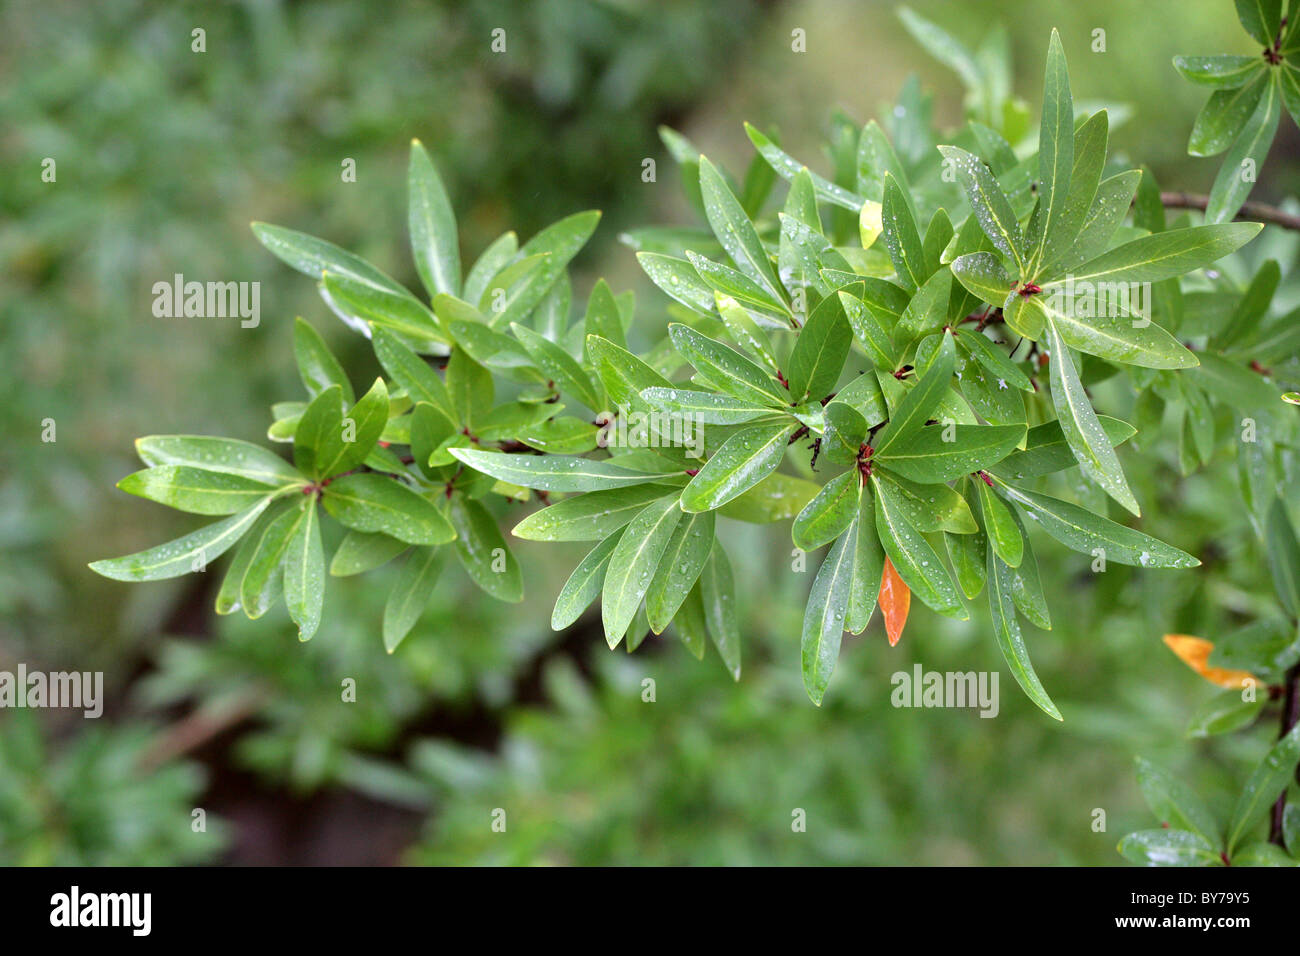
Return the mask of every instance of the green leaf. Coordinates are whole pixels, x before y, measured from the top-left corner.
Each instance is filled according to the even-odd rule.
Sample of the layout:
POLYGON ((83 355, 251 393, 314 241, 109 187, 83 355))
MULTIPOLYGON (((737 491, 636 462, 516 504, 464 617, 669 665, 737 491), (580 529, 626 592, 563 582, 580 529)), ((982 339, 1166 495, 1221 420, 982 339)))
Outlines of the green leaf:
POLYGON ((571 456, 505 454, 477 449, 451 448, 451 454, 469 467, 505 482, 536 490, 570 492, 586 492, 642 484, 658 480, 661 476, 630 471, 605 461, 571 456))
POLYGON ((716 542, 700 576, 699 590, 708 632, 724 663, 734 680, 739 680, 741 672, 741 652, 739 626, 736 614, 734 578, 730 562, 720 543, 716 542))
POLYGON ((332 385, 339 385, 345 400, 350 404, 356 400, 353 389, 343 369, 318 332, 299 316, 295 319, 294 340, 294 354, 301 379, 310 396, 314 397, 332 385))
POLYGON ((988 484, 981 480, 975 482, 979 498, 985 528, 994 553, 1010 568, 1019 568, 1024 556, 1024 539, 1009 507, 996 495, 988 484))
POLYGON ((1013 676, 1029 698, 1043 711, 1058 721, 1063 719, 1058 709, 1047 694, 1034 670, 1027 651, 1016 615, 1011 591, 1012 585, 1009 567, 990 549, 987 556, 987 574, 990 606, 997 643, 1013 676))
POLYGON ((516 323, 511 326, 512 331, 549 380, 554 381, 560 391, 576 398, 594 412, 602 412, 604 403, 590 376, 574 358, 562 348, 531 329, 516 323))
POLYGON ((777 472, 773 472, 744 493, 728 502, 719 509, 720 515, 740 521, 757 524, 768 524, 793 518, 819 491, 819 485, 805 479, 777 472))
MULTIPOLYGON (((341 455, 325 466, 324 476, 348 471, 360 465, 367 457, 379 439, 388 420, 390 404, 387 388, 382 378, 377 378, 369 391, 341 418, 341 455)), ((321 465, 322 461, 318 456, 316 464, 321 465)))
POLYGON ((303 477, 292 465, 270 450, 239 440, 205 436, 176 435, 172 436, 148 436, 137 439, 135 445, 138 456, 148 466, 189 466, 211 472, 218 472, 277 487, 302 481, 303 477))
POLYGON ((1194 832, 1203 838, 1210 846, 1217 846, 1221 841, 1221 828, 1208 808, 1189 787, 1162 769, 1142 758, 1136 758, 1138 784, 1146 803, 1158 820, 1176 829, 1194 832))
POLYGON ((1257 696, 1252 700, 1245 700, 1240 689, 1229 689, 1216 694, 1197 706, 1185 734, 1191 738, 1202 738, 1237 731, 1254 723, 1265 705, 1268 695, 1257 696))
POLYGON ((1245 30, 1258 42, 1266 47, 1271 47, 1279 33, 1282 19, 1282 0, 1234 0, 1239 21, 1245 30))
POLYGON ((411 296, 401 285, 373 265, 329 242, 297 231, 261 222, 252 222, 251 227, 257 239, 271 252, 294 269, 321 281, 327 271, 376 286, 397 295, 411 296))
POLYGON ((348 275, 326 271, 322 276, 321 281, 330 302, 348 314, 358 317, 372 324, 415 338, 446 342, 448 338, 431 310, 404 290, 397 292, 348 275))
POLYGON ((875 459, 880 465, 908 479, 924 484, 936 484, 988 469, 1007 457, 1024 438, 1025 428, 1019 425, 958 425, 950 422, 920 428, 909 436, 890 445, 887 451, 877 453, 875 459))
POLYGON ((849 465, 857 461, 866 437, 868 427, 866 419, 855 407, 838 399, 825 406, 825 419, 826 427, 822 437, 821 454, 828 461, 834 464, 849 465))
POLYGON ((953 260, 950 266, 951 272, 969 292, 995 307, 1005 307, 1018 283, 1005 269, 997 257, 990 252, 975 252, 960 256, 953 260))
POLYGON ((968 619, 969 615, 959 597, 951 579, 938 556, 925 538, 907 522, 903 510, 890 487, 873 476, 876 525, 880 540, 891 562, 910 591, 929 607, 942 614, 961 620, 968 619))
POLYGON ((797 404, 809 399, 818 400, 830 394, 839 378, 849 351, 853 335, 839 295, 828 295, 811 312, 792 349, 788 365, 789 401, 797 404))
POLYGON ((1023 270, 1022 252, 1024 241, 1019 222, 1007 198, 993 174, 982 160, 966 151, 953 146, 939 146, 939 150, 955 170, 981 228, 998 250, 1005 256, 1015 261, 1017 268, 1023 270))
POLYGON ((202 570, 233 545, 253 524, 270 502, 270 497, 266 497, 243 512, 156 547, 123 557, 92 562, 89 567, 100 575, 121 581, 148 581, 164 579, 202 570))
POLYGON ((1023 371, 1002 352, 995 348, 990 339, 981 333, 958 328, 953 330, 957 341, 974 358, 999 381, 999 387, 1009 386, 1025 391, 1033 391, 1033 385, 1023 371))
POLYGON ((1031 259, 1031 274, 1041 263, 1049 247, 1066 238, 1061 235, 1061 224, 1066 206, 1074 160, 1074 111, 1065 56, 1058 32, 1053 29, 1049 45, 1044 86, 1038 157, 1038 208, 1031 223, 1030 245, 1035 247, 1031 259))
POLYGON ((414 261, 423 285, 431 298, 441 293, 459 296, 461 289, 461 268, 457 226, 453 209, 442 181, 422 144, 413 139, 408 169, 409 221, 410 237, 414 261))
POLYGON ((939 26, 917 14, 908 7, 899 7, 898 14, 909 33, 934 57, 958 74, 968 91, 976 91, 984 85, 983 71, 973 54, 962 44, 939 26))
POLYGON ((450 524, 455 530, 454 548, 459 561, 477 586, 496 599, 510 603, 517 603, 523 599, 524 593, 521 568, 500 531, 496 521, 483 504, 462 494, 454 494, 448 502, 448 513, 450 524))
POLYGON ((1189 138, 1188 151, 1191 155, 1205 157, 1216 155, 1227 149, 1238 136, 1250 117, 1255 111, 1265 87, 1272 85, 1272 76, 1265 72, 1239 88, 1215 90, 1196 118, 1189 138))
POLYGON ((255 620, 261 617, 270 608, 283 585, 284 576, 283 569, 284 558, 291 541, 306 518, 307 511, 315 511, 315 499, 304 498, 283 509, 271 520, 259 526, 260 536, 257 540, 240 587, 240 604, 249 618, 255 620))
POLYGON ((676 351, 695 368, 700 378, 709 384, 740 399, 771 407, 783 407, 791 404, 790 394, 759 366, 724 344, 701 334, 685 325, 674 323, 667 328, 676 351))
POLYGON ((681 507, 684 512, 697 512, 713 510, 732 500, 757 484, 775 470, 783 459, 788 441, 797 426, 787 420, 743 427, 728 438, 704 464, 682 492, 681 507))
POLYGON ((605 576, 602 591, 602 621, 607 642, 612 649, 622 640, 646 593, 682 514, 675 493, 647 505, 628 525, 612 555, 605 576))
POLYGON ((910 292, 914 292, 922 286, 930 274, 926 269, 924 250, 916 221, 903 191, 890 173, 886 173, 884 180, 882 215, 883 236, 888 254, 893 264, 899 280, 910 292))
POLYGON ((841 291, 837 293, 852 331, 876 367, 888 371, 895 370, 899 366, 898 352, 888 327, 864 301, 847 291, 841 291))
POLYGON ((1241 840, 1266 813, 1294 776, 1297 764, 1300 760, 1300 725, 1296 725, 1272 747, 1261 763, 1253 770, 1236 802, 1227 831, 1227 851, 1231 856, 1241 840))
POLYGON ((875 446, 875 453, 879 456, 886 452, 901 438, 905 438, 920 430, 938 408, 943 397, 950 387, 955 363, 955 347, 951 336, 944 335, 941 345, 926 372, 893 411, 889 423, 881 432, 875 446))
POLYGON ((1139 831, 1126 835, 1119 843, 1118 850, 1123 857, 1131 862, 1146 866, 1217 866, 1221 864, 1217 851, 1198 834, 1184 830, 1162 828, 1139 831))
POLYGON ((1050 377, 1053 403, 1063 432, 1085 475, 1101 486, 1110 496, 1135 515, 1140 515, 1140 509, 1128 485, 1118 458, 1097 417, 1054 322, 1049 322, 1047 326, 1050 355, 1050 377))
POLYGON ((392 654, 415 625, 429 600, 444 562, 444 553, 436 547, 415 548, 402 567, 395 584, 385 604, 382 628, 384 645, 387 652, 392 654))
POLYGON ((843 473, 828 481, 818 494, 796 517, 792 533, 794 544, 805 552, 814 550, 841 536, 857 516, 861 491, 861 478, 855 469, 843 473))
POLYGON ((464 423, 473 428, 489 414, 495 403, 495 386, 491 373, 478 363, 462 348, 454 348, 448 360, 446 371, 446 388, 453 411, 452 420, 464 423))
POLYGON ((686 260, 658 253, 637 252, 637 260, 653 283, 677 302, 701 314, 711 314, 714 307, 714 293, 712 288, 702 280, 693 265, 686 260))
POLYGON ((776 301, 784 302, 784 294, 763 244, 744 210, 715 166, 706 157, 700 156, 700 186, 706 216, 718 240, 741 272, 756 282, 776 301))
POLYGON ((1237 867, 1247 866, 1252 867, 1295 867, 1300 866, 1300 861, 1289 855, 1283 848, 1271 843, 1258 842, 1246 846, 1234 854, 1231 859, 1232 866, 1237 867))
POLYGON ((355 531, 349 531, 342 540, 332 559, 329 571, 332 576, 349 576, 365 572, 381 566, 399 555, 410 547, 408 543, 384 534, 355 531))
POLYGON ((318 517, 314 498, 309 498, 285 547, 283 581, 286 603, 290 617, 299 628, 299 641, 308 641, 314 635, 320 624, 323 602, 325 569, 318 517))
POLYGON ((1044 275, 1063 275, 1083 263, 1096 258, 1107 250, 1118 226, 1128 214, 1139 184, 1143 176, 1141 170, 1129 170, 1102 181, 1097 188, 1092 205, 1084 219, 1075 242, 1068 250, 1063 247, 1044 264, 1044 275))
MULTIPOLYGON (((778 174, 788 180, 792 180, 802 171, 806 170, 805 166, 783 151, 751 124, 745 123, 745 130, 751 141, 759 153, 778 174)), ((820 176, 809 173, 810 177, 820 199, 856 212, 863 206, 864 198, 820 176)))
MULTIPOLYGON (((1261 223, 1228 223, 1171 230, 1139 238, 1123 244, 1079 266, 1069 278, 1077 288, 1080 283, 1154 282, 1176 277, 1207 266, 1244 245, 1262 229, 1261 223)), ((1067 278, 1055 278, 1042 284, 1045 293, 1066 283, 1067 278)))
POLYGON ((242 538, 228 567, 215 601, 215 610, 218 615, 228 615, 239 609, 241 605, 242 584, 265 528, 279 513, 278 508, 269 508, 263 511, 251 528, 242 538))
POLYGON ((911 481, 881 468, 874 472, 880 481, 888 483, 895 493, 894 499, 903 512, 907 522, 920 532, 927 533, 943 530, 955 534, 975 534, 979 529, 970 507, 963 496, 946 484, 923 484, 911 481))
POLYGON ((570 575, 557 598, 551 618, 551 629, 558 631, 566 628, 576 621, 601 591, 609 562, 614 551, 621 540, 623 532, 619 531, 606 538, 589 552, 570 575))
POLYGON ((1205 215, 1205 223, 1229 223, 1238 212, 1254 185, 1257 171, 1263 166, 1276 134, 1282 109, 1281 92, 1278 83, 1268 82, 1257 105, 1225 156, 1210 193, 1205 215), (1250 175, 1246 175, 1248 163, 1250 175))
POLYGON ((523 322, 544 297, 576 254, 582 249, 596 228, 601 216, 600 212, 592 210, 571 215, 555 223, 538 233, 520 248, 518 255, 520 259, 543 254, 547 258, 527 277, 526 288, 510 299, 510 304, 492 317, 491 325, 501 329, 513 322, 523 322))
POLYGON ((732 339, 753 356, 758 358, 772 370, 777 370, 777 361, 768 336, 743 307, 734 299, 719 293, 715 293, 715 304, 725 326, 732 339))
POLYGON ((927 279, 911 300, 900 319, 898 330, 912 337, 942 329, 947 323, 952 277, 950 270, 942 269, 927 279))
POLYGON ((704 424, 737 425, 762 416, 770 416, 773 411, 771 407, 766 407, 717 393, 673 388, 654 387, 643 390, 640 395, 649 404, 659 410, 704 424))
POLYGON ((442 544, 453 539, 455 532, 444 516, 429 500, 393 478, 377 474, 354 474, 344 476, 332 482, 324 489, 322 500, 327 512, 342 524, 353 529, 366 532, 380 532, 411 544, 424 545, 442 544))
POLYGON ((1114 290, 1095 291, 1090 283, 1083 289, 1060 290, 1038 301, 1066 345, 1113 362, 1160 369, 1188 368, 1199 364, 1195 354, 1141 313, 1141 293, 1135 289, 1130 300, 1129 290, 1121 286, 1118 299, 1112 298, 1114 290), (1078 298, 1067 298, 1070 292, 1076 293, 1078 298))
POLYGON ((653 368, 626 350, 602 338, 589 336, 586 341, 588 350, 611 402, 617 408, 633 408, 639 403, 640 393, 647 388, 672 388, 672 383, 653 368))
POLYGON ((884 554, 876 529, 874 498, 868 484, 861 491, 855 541, 853 575, 845 621, 845 629, 854 634, 860 634, 867 626, 876 606, 883 572, 884 554))
POLYGON ((227 515, 242 511, 276 491, 275 487, 233 474, 209 471, 182 465, 162 465, 136 472, 119 481, 117 487, 126 492, 184 512, 206 515, 227 515))
POLYGON ((596 491, 559 501, 535 512, 516 525, 511 534, 522 539, 544 541, 588 541, 601 540, 623 527, 652 501, 661 498, 665 493, 662 486, 647 484, 603 491, 596 491))
POLYGON ((1091 116, 1074 134, 1073 159, 1069 188, 1053 235, 1049 237, 1050 246, 1040 259, 1041 273, 1050 273, 1056 262, 1069 255, 1087 219, 1097 193, 1106 158, 1108 135, 1108 113, 1104 109, 1091 116))
POLYGON ((1187 568, 1199 566, 1200 562, 1189 554, 1150 536, 1116 523, 1076 505, 1045 495, 1013 487, 995 478, 1011 499, 1025 508, 1026 514, 1052 537, 1073 550, 1092 556, 1095 549, 1103 549, 1107 560, 1133 566, 1152 568, 1187 568))
POLYGON ((585 335, 601 337, 625 349, 627 345, 616 299, 603 277, 596 282, 589 297, 584 320, 585 335))
POLYGON ((1288 516, 1284 501, 1279 498, 1274 501, 1268 512, 1266 530, 1269 565, 1277 595, 1290 616, 1295 617, 1300 611, 1300 545, 1288 516))
POLYGON ((427 402, 439 410, 452 422, 458 419, 445 385, 434 370, 396 336, 381 327, 373 330, 372 342, 376 356, 390 377, 407 392, 413 402, 427 402))
POLYGON ((489 282, 517 257, 519 252, 517 237, 512 230, 495 239, 480 255, 469 271, 465 279, 461 296, 467 302, 480 302, 489 282))
POLYGON ((645 606, 649 627, 655 634, 660 634, 673 619, 697 581, 711 552, 715 538, 715 514, 711 512, 684 515, 677 524, 663 554, 645 597, 645 606))
POLYGON ((1259 70, 1264 69, 1264 62, 1260 56, 1227 55, 1210 56, 1174 56, 1173 63, 1179 74, 1193 83, 1217 89, 1236 89, 1251 80, 1259 70))
MULTIPOLYGON (((853 498, 849 524, 829 550, 814 580, 804 615, 801 642, 802 675, 805 689, 813 703, 819 707, 838 658, 845 623, 854 573, 857 530, 855 519, 857 511, 857 494, 853 498)), ((848 476, 856 479, 856 473, 848 476)))
MULTIPOLYGON (((1078 462, 1067 441, 1059 421, 1050 421, 1029 429, 1023 450, 1013 452, 991 470, 993 474, 1017 480, 1039 477, 1075 466, 1078 462)), ((1107 441, 1113 446, 1121 444, 1136 433, 1136 429, 1127 423, 1107 416, 1098 415, 1098 420, 1106 436, 1107 441)))

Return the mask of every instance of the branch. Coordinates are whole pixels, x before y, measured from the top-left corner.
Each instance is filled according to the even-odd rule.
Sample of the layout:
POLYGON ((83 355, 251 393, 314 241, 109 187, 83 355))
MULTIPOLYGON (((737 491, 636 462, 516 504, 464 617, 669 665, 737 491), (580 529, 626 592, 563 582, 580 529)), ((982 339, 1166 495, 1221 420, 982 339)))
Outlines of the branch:
MULTIPOLYGON (((1286 736, 1300 719, 1300 662, 1288 670, 1285 680, 1285 693, 1279 738, 1286 736)), ((1285 786, 1273 806, 1270 827, 1269 841, 1284 848, 1283 823, 1286 806, 1286 790, 1285 786)))
MULTIPOLYGON (((1242 206, 1236 218, 1258 221, 1277 225, 1287 229, 1300 231, 1300 217, 1286 212, 1276 207, 1262 203, 1247 201, 1242 206)), ((1163 206, 1171 208, 1194 209, 1205 211, 1208 205, 1209 197, 1205 195, 1180 192, 1162 192, 1160 195, 1163 206)))

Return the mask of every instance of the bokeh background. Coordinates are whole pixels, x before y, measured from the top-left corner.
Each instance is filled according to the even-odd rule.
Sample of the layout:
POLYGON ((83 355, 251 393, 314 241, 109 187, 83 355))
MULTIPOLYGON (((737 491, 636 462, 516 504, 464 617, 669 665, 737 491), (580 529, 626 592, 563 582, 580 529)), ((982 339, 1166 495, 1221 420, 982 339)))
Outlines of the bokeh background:
MULTIPOLYGON (((1067 719, 1060 726, 1035 710, 1003 672, 1001 714, 891 708, 889 675, 899 670, 1001 669, 986 617, 957 624, 917 608, 899 647, 889 649, 879 624, 849 639, 823 708, 809 704, 798 676, 798 628, 811 575, 790 574, 788 529, 725 524, 743 600, 745 672, 735 684, 712 655, 699 664, 672 641, 649 639, 634 656, 608 651, 590 616, 562 635, 549 631, 550 604, 581 551, 520 542, 528 597, 522 605, 498 605, 448 573, 415 631, 391 658, 383 652, 378 623, 395 568, 332 582, 322 632, 302 646, 282 610, 255 624, 212 614, 214 574, 134 587, 94 577, 85 564, 189 531, 187 518, 113 489, 135 467, 131 440, 140 434, 209 433, 261 440, 273 401, 297 395, 290 339, 295 314, 314 322, 359 382, 376 373, 366 344, 330 316, 310 283, 267 255, 247 227, 256 218, 326 237, 414 284, 405 235, 405 162, 413 135, 430 147, 453 196, 467 251, 511 227, 524 238, 557 217, 588 207, 606 211, 598 234, 574 266, 580 298, 598 275, 635 289, 647 329, 662 327, 665 301, 642 277, 618 232, 637 224, 685 222, 690 215, 655 128, 668 123, 736 171, 750 161, 742 120, 779 128, 787 151, 812 160, 835 108, 861 121, 883 114, 911 73, 919 76, 941 128, 961 120, 960 85, 903 30, 892 3, 836 0, 370 2, 353 0, 174 3, 11 0, 0 9, 0 423, 0 668, 103 670, 108 706, 98 722, 61 712, 0 711, 0 863, 1115 864, 1118 836, 1150 822, 1131 774, 1136 752, 1168 765, 1220 803, 1259 751, 1249 740, 1186 741, 1189 715, 1212 691, 1160 645, 1165 631, 1212 635, 1267 608, 1271 590, 1229 466, 1182 478, 1174 439, 1145 436, 1122 454, 1153 533, 1203 557, 1198 572, 1087 574, 1086 560, 1045 541, 1036 548, 1057 627, 1027 636, 1040 675, 1067 719), (153 317, 150 286, 174 275, 261 282, 262 324, 153 317), (508 54, 489 52, 493 28, 507 29, 508 54), (660 162, 658 183, 641 182, 642 158, 660 162), (40 181, 42 158, 56 158, 57 183, 40 181), (792 29, 806 30, 808 54, 791 53, 792 29), (657 680, 657 703, 641 702, 642 678, 657 680), (206 29, 207 53, 190 52, 193 28, 206 29), (339 702, 344 678, 359 686, 357 703, 339 702), (508 810, 507 833, 489 828, 496 807, 508 810), (791 832, 793 809, 807 811, 807 833, 791 832), (357 182, 341 182, 342 159, 356 160, 357 182), (39 441, 45 418, 57 421, 57 442, 39 441), (190 827, 194 808, 206 811, 206 832, 190 827), (1107 831, 1093 831, 1094 809, 1107 811, 1107 831)), ((1218 161, 1189 159, 1185 140, 1205 95, 1173 73, 1174 53, 1253 52, 1227 0, 1187 0, 1170 9, 1126 1, 913 2, 914 9, 972 43, 998 21, 1008 30, 1017 87, 1036 114, 1047 33, 1061 29, 1076 96, 1127 108, 1111 149, 1150 165, 1166 188, 1208 191, 1218 161), (1090 52, 1096 28, 1106 30, 1106 53, 1090 52)), ((1300 144, 1285 118, 1255 199, 1278 201, 1296 191, 1300 144)))

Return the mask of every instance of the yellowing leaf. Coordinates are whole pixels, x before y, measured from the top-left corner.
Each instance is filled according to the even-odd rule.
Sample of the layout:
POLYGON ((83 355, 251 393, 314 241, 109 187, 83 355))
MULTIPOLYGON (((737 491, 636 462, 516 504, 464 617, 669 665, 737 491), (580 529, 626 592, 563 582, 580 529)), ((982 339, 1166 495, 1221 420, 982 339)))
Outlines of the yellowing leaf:
POLYGON ((1163 640, 1176 656, 1206 680, 1221 687, 1235 689, 1247 686, 1247 682, 1258 683, 1258 679, 1249 672, 1208 666, 1208 659, 1214 647, 1212 642, 1198 637, 1176 634, 1165 634, 1163 640))

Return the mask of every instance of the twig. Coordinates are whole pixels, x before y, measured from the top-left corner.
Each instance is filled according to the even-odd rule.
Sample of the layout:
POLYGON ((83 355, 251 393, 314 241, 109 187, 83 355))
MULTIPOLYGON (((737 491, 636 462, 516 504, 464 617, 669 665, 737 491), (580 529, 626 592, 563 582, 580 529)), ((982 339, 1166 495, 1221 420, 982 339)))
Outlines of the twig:
POLYGON ((138 765, 142 771, 150 771, 162 764, 197 748, 252 715, 265 700, 265 693, 261 691, 250 691, 221 706, 208 709, 200 708, 165 729, 140 757, 138 765))
MULTIPOLYGON (((1285 682, 1285 692, 1279 738, 1286 736, 1300 719, 1300 662, 1287 671, 1285 682)), ((1283 823, 1286 806, 1286 790, 1285 786, 1273 806, 1270 827, 1270 842, 1284 847, 1283 823)))
MULTIPOLYGON (((1236 218, 1258 221, 1273 224, 1292 230, 1300 231, 1300 216, 1288 213, 1276 207, 1257 202, 1247 201, 1241 206, 1236 218)), ((1180 192, 1162 192, 1160 196, 1163 206, 1171 208, 1197 209, 1205 212, 1210 198, 1205 195, 1180 192)))

